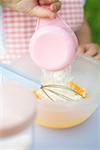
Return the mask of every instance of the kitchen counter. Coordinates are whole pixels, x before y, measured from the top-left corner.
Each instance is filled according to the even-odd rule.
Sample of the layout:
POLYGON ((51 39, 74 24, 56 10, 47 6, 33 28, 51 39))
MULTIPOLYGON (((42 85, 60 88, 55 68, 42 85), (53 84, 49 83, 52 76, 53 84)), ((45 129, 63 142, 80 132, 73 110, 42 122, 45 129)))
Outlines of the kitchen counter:
POLYGON ((35 150, 54 150, 89 150, 100 150, 100 108, 98 108, 92 116, 86 121, 82 124, 72 128, 66 129, 57 130, 44 128, 37 126, 35 126, 35 135, 33 140, 35 140, 35 150))
POLYGON ((52 129, 44 128, 37 125, 33 125, 33 127, 31 127, 23 132, 21 134, 10 138, 11 137, 4 139, 6 140, 0 139, 0 150, 100 150, 100 108, 98 108, 92 116, 86 121, 82 124, 72 128, 66 129, 59 129, 61 130, 55 129, 57 130, 52 129), (32 141, 32 145, 31 143, 32 141), (33 146, 30 146, 31 145, 33 146))

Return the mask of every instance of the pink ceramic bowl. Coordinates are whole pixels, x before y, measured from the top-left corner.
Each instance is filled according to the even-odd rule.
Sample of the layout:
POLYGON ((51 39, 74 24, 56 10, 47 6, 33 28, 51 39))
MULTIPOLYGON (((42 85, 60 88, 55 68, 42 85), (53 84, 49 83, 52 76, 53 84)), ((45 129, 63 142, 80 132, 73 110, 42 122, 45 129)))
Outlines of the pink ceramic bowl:
POLYGON ((60 70, 68 66, 71 62, 76 52, 77 46, 77 39, 73 32, 69 27, 69 26, 65 24, 61 18, 57 17, 56 19, 52 20, 42 20, 38 21, 37 28, 36 32, 34 33, 30 42, 30 51, 31 57, 36 64, 40 67, 45 69, 53 71, 60 70))

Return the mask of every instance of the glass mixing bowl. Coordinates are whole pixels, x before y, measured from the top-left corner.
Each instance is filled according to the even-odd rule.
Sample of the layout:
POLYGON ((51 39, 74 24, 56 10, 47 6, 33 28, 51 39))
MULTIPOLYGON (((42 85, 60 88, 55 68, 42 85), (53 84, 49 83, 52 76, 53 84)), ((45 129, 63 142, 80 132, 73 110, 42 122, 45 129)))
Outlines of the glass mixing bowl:
MULTIPOLYGON (((67 128, 72 127, 76 125, 80 124, 89 118, 93 113, 99 105, 100 98, 99 97, 99 73, 100 69, 99 62, 94 60, 91 58, 89 58, 81 56, 76 56, 76 57, 71 65, 72 69, 72 71, 73 81, 82 87, 84 87, 86 90, 88 94, 87 98, 81 101, 66 103, 56 103, 49 101, 48 102, 45 98, 39 101, 37 101, 37 110, 36 123, 42 126, 52 128, 67 128)), ((40 81, 41 73, 41 69, 36 66, 32 61, 28 55, 20 59, 15 61, 12 65, 16 68, 18 68, 22 70, 26 73, 33 77, 36 81, 40 81)), ((29 91, 30 95, 32 94, 29 91)))

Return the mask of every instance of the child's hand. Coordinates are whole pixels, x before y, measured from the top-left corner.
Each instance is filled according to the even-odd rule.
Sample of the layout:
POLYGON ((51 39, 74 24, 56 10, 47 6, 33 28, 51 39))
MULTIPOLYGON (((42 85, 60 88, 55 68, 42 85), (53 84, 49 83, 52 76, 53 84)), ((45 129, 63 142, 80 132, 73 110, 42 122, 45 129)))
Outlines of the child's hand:
POLYGON ((28 15, 36 17, 50 18, 54 18, 56 16, 56 12, 60 9, 61 5, 61 2, 58 0, 3 0, 4 2, 3 4, 16 11, 26 13, 28 15), (49 8, 47 8, 43 6, 47 6, 49 8))
POLYGON ((79 53, 84 54, 88 56, 90 56, 98 60, 100 60, 100 47, 96 44, 91 43, 89 44, 84 44, 79 46, 78 51, 79 53))

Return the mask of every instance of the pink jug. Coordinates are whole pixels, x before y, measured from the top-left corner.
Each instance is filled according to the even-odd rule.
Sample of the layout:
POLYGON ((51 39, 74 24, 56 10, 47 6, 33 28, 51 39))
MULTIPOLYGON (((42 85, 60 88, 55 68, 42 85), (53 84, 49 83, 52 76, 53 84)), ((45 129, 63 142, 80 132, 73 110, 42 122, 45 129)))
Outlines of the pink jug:
POLYGON ((31 39, 29 49, 32 60, 40 67, 50 71, 54 71, 61 70, 68 66, 70 64, 74 57, 77 49, 77 45, 78 45, 77 39, 74 33, 68 25, 58 16, 56 18, 51 20, 49 19, 40 19, 38 20, 36 30, 31 39))

